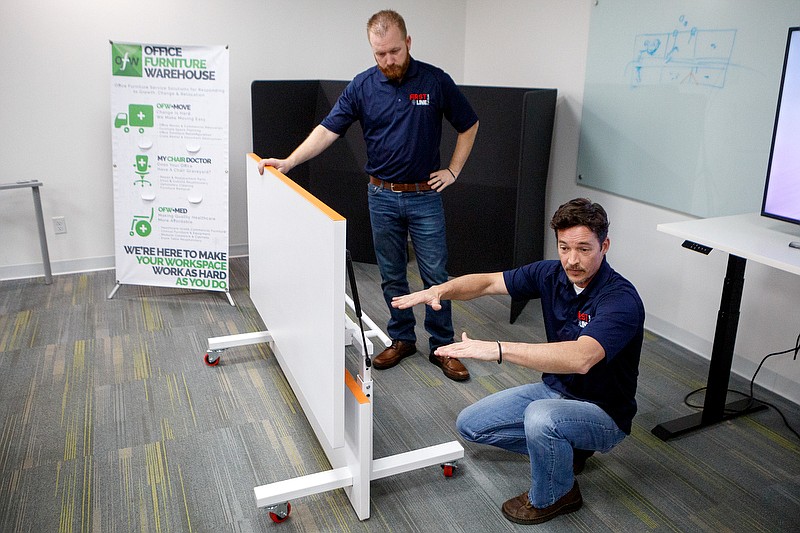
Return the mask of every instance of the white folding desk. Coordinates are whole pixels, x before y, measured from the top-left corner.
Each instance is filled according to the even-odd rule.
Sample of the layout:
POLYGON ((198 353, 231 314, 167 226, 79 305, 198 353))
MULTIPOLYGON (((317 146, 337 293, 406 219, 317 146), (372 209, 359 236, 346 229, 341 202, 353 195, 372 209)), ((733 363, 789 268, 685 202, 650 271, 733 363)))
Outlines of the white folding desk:
POLYGON ((652 433, 664 440, 732 418, 764 409, 765 405, 759 402, 745 399, 726 404, 727 388, 734 351, 744 279, 746 261, 750 260, 795 274, 800 275, 800 250, 789 246, 789 242, 800 241, 800 228, 793 228, 790 224, 764 217, 757 213, 694 220, 657 225, 657 230, 685 239, 683 246, 706 254, 715 249, 727 252, 729 256, 717 320, 708 375, 706 395, 702 412, 686 416, 660 424, 652 429, 652 433))
POLYGON ((268 508, 272 520, 279 522, 287 518, 291 509, 289 500, 339 488, 343 488, 360 520, 366 520, 370 514, 370 482, 385 477, 439 464, 445 476, 450 477, 457 460, 463 458, 464 450, 459 442, 451 441, 375 459, 373 455, 373 391, 370 367, 362 357, 360 372, 354 377, 345 367, 345 345, 356 346, 362 355, 373 355, 372 338, 380 339, 386 347, 392 342, 365 314, 361 318, 370 329, 359 336, 361 327, 346 315, 345 308, 356 311, 356 305, 345 293, 346 219, 271 166, 262 175, 257 171, 260 158, 253 153, 246 156, 248 195, 250 294, 254 305, 269 330, 208 339, 207 365, 215 365, 226 348, 261 343, 268 343, 331 464, 333 469, 254 487, 256 506, 268 508))

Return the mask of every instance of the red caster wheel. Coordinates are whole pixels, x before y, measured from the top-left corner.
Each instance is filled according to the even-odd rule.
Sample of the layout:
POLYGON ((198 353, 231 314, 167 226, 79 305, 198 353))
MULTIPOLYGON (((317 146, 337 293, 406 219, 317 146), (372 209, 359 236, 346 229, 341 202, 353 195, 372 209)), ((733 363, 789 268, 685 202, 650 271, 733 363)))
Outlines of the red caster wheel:
POLYGON ((452 463, 445 463, 441 465, 441 466, 443 470, 443 475, 446 477, 453 477, 455 470, 457 467, 455 463, 454 462, 452 463))
POLYGON ((214 351, 210 351, 205 354, 204 359, 205 364, 209 366, 217 366, 221 359, 221 355, 214 351))
POLYGON ((281 523, 287 520, 291 511, 291 505, 288 501, 284 503, 272 506, 266 507, 269 511, 269 515, 271 520, 275 523, 281 523))

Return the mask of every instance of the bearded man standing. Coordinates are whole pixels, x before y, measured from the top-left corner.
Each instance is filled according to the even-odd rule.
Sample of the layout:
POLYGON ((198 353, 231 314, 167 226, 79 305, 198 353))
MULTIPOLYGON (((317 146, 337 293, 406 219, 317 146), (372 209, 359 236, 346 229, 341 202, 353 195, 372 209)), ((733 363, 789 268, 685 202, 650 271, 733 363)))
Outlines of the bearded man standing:
MULTIPOLYGON (((259 164, 259 172, 269 165, 284 173, 322 153, 357 120, 361 125, 367 149, 368 198, 374 247, 382 281, 383 295, 391 314, 387 329, 393 344, 372 360, 375 369, 392 368, 406 357, 416 353, 415 317, 411 309, 395 309, 391 304, 393 297, 408 294, 407 269, 407 242, 410 235, 423 285, 427 288, 447 281, 447 251, 442 191, 456 182, 471 152, 479 124, 477 115, 449 75, 439 68, 416 60, 410 56, 411 40, 402 17, 394 11, 385 10, 374 14, 367 23, 367 34, 376 65, 356 76, 347 86, 328 115, 286 159, 265 158, 259 164), (439 148, 442 130, 442 118, 446 118, 458 134, 455 149, 447 166, 442 166, 439 148)), ((441 368, 446 377, 457 381, 469 379, 469 372, 458 359, 432 355, 439 348, 454 341, 450 302, 444 302, 439 310, 426 309, 425 328, 429 334, 430 362, 441 368)))

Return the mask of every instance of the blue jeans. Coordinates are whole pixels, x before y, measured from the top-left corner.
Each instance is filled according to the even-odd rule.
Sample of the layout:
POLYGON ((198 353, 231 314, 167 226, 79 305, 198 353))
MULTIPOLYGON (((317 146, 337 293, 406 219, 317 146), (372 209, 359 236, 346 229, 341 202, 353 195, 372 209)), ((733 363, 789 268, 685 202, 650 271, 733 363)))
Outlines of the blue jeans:
POLYGON ((602 409, 593 403, 568 399, 542 382, 515 387, 495 393, 464 409, 459 415, 456 422, 458 430, 466 440, 496 446, 503 449, 527 455, 530 459, 531 479, 529 498, 534 507, 543 508, 553 504, 573 487, 574 477, 572 468, 573 448, 607 452, 627 436, 602 409))
MULTIPOLYGON (((391 315, 386 332, 392 339, 416 343, 414 314, 412 309, 399 310, 391 307, 392 297, 410 293, 407 277, 407 240, 410 235, 424 289, 448 281, 446 266, 448 257, 446 240, 444 211, 440 193, 433 191, 397 193, 368 184, 368 198, 374 247, 381 276, 383 294, 391 315)), ((437 347, 453 343, 453 331, 450 301, 443 301, 441 311, 434 311, 430 306, 425 307, 425 329, 430 334, 429 345, 432 352, 437 347)))

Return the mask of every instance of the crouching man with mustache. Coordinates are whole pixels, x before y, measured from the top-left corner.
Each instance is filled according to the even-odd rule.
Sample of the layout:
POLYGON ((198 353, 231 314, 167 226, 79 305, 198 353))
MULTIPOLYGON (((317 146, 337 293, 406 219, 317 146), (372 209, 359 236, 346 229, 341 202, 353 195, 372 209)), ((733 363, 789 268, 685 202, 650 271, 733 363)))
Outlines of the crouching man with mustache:
POLYGON ((645 315, 643 304, 634 286, 611 268, 605 257, 609 247, 607 214, 601 206, 586 199, 575 199, 559 207, 549 224, 556 234, 559 260, 545 260, 503 272, 465 275, 391 301, 400 310, 424 303, 435 310, 448 300, 468 300, 485 295, 510 295, 517 299, 540 298, 548 343, 528 343, 470 339, 465 332, 460 342, 437 348, 435 356, 517 364, 542 372, 542 381, 497 392, 462 410, 455 424, 464 439, 527 455, 530 460, 530 489, 502 504, 502 512, 509 521, 522 524, 537 524, 579 509, 583 500, 575 475, 581 472, 588 457, 596 451, 608 452, 631 432, 632 420, 637 408, 635 398, 645 315))

